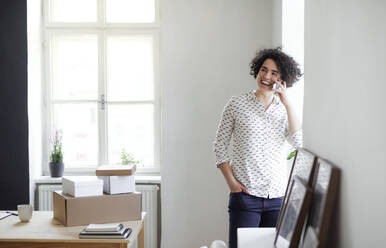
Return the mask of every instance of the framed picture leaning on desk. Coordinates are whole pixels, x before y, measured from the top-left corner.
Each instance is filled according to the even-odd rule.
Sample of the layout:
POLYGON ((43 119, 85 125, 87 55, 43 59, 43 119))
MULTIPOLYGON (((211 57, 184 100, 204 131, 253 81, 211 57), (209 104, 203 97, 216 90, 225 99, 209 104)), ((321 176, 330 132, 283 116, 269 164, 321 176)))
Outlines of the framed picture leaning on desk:
POLYGON ((304 222, 310 206, 312 194, 312 192, 310 188, 302 182, 299 177, 295 176, 290 185, 288 193, 288 198, 287 202, 284 206, 282 220, 279 224, 274 243, 274 246, 278 248, 293 248, 298 247, 299 241, 303 230, 304 222))
POLYGON ((327 161, 322 159, 318 159, 316 174, 316 179, 311 204, 311 208, 308 216, 302 248, 320 248, 327 247, 327 237, 335 201, 337 194, 340 174, 340 170, 327 161))
POLYGON ((282 219, 284 208, 288 200, 288 195, 289 189, 294 178, 296 176, 306 185, 312 189, 313 185, 314 177, 316 166, 317 158, 314 154, 307 150, 303 148, 298 148, 294 160, 289 176, 288 182, 281 209, 280 210, 276 228, 277 230, 282 219))

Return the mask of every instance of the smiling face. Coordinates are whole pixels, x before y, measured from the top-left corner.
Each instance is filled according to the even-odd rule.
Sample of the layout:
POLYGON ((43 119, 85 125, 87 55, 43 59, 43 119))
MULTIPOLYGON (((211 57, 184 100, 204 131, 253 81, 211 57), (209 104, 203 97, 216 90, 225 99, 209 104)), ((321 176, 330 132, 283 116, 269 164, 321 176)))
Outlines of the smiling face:
POLYGON ((280 74, 279 70, 274 61, 274 60, 267 58, 269 59, 266 59, 261 67, 257 76, 257 81, 259 89, 266 91, 272 91, 274 83, 276 83, 280 78, 280 74))

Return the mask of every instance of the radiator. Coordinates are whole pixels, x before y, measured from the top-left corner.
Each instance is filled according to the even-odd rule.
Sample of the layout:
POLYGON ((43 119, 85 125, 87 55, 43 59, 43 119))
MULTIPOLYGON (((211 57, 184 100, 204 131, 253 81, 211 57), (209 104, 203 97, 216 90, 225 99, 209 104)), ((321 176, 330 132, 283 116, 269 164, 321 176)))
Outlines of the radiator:
POLYGON ((52 211, 53 207, 53 203, 52 198, 53 192, 58 190, 62 190, 62 185, 60 184, 49 184, 45 185, 39 185, 38 188, 38 210, 43 211, 52 211))
MULTIPOLYGON (((142 211, 145 211, 147 214, 145 220, 145 232, 144 236, 146 248, 157 248, 157 210, 158 206, 157 201, 157 193, 160 188, 156 185, 146 185, 136 184, 136 190, 142 193, 142 211)), ((41 211, 52 211, 53 208, 52 203, 53 202, 52 197, 54 191, 58 190, 62 190, 62 184, 43 184, 38 186, 38 209, 41 211)))
POLYGON ((158 206, 157 201, 157 193, 160 188, 156 185, 142 185, 136 184, 136 191, 142 192, 142 205, 143 211, 147 212, 147 215, 145 219, 145 231, 144 235, 145 245, 146 248, 157 248, 157 225, 158 227, 157 220, 157 210, 158 206))

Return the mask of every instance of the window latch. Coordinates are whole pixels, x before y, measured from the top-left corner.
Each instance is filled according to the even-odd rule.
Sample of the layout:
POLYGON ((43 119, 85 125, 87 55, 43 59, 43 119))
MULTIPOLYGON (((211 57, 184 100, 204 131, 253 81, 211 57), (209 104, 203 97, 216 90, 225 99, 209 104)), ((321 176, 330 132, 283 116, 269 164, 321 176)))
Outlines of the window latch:
POLYGON ((101 101, 98 102, 101 103, 101 109, 104 110, 105 108, 105 103, 106 103, 105 99, 105 95, 103 93, 101 96, 101 101))

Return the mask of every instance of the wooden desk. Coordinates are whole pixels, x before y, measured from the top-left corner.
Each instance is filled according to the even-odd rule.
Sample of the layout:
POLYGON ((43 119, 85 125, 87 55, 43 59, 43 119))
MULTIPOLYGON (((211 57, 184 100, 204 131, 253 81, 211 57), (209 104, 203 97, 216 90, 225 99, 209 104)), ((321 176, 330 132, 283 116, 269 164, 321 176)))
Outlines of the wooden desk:
POLYGON ((100 248, 111 247, 122 248, 126 247, 137 239, 138 239, 138 248, 144 248, 144 221, 146 214, 144 211, 142 214, 142 219, 138 221, 121 222, 126 227, 130 227, 133 231, 127 239, 79 239, 78 236, 79 232, 83 230, 86 226, 65 227, 55 219, 53 219, 53 211, 34 211, 32 219, 28 222, 20 222, 18 216, 10 216, 0 220, 0 247, 14 248, 29 247, 33 248, 54 247, 62 248, 67 247, 71 247, 92 248, 90 247, 100 248))

